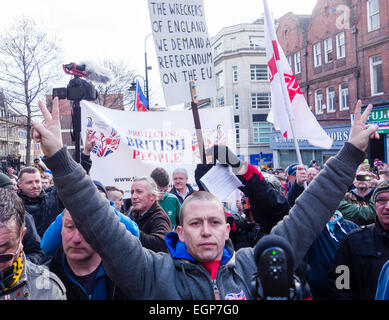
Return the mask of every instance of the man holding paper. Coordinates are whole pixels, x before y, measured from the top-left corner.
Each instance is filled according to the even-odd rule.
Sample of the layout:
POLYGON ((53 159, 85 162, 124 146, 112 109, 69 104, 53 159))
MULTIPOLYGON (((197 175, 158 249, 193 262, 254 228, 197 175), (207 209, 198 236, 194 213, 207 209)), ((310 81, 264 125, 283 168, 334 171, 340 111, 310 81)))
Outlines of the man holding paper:
MULTIPOLYGON (((62 200, 69 211, 77 227, 85 239, 102 258, 108 274, 131 299, 200 299, 204 300, 227 299, 232 296, 244 299, 253 299, 258 298, 250 283, 253 275, 257 270, 253 248, 242 248, 235 253, 228 240, 229 229, 222 204, 210 194, 206 192, 195 193, 185 201, 181 213, 181 225, 177 229, 178 235, 166 239, 170 254, 166 253, 156 253, 142 247, 141 243, 127 231, 113 212, 108 202, 99 195, 91 179, 85 173, 81 166, 72 159, 63 144, 59 120, 58 99, 54 99, 52 115, 40 101, 39 105, 45 120, 45 124, 34 123, 34 138, 41 146, 45 155, 44 162, 52 170, 56 187, 62 200)), ((299 264, 334 212, 348 187, 352 182, 358 165, 363 161, 370 138, 377 138, 377 125, 365 125, 372 108, 371 104, 361 116, 361 101, 355 111, 355 120, 352 126, 349 138, 337 155, 329 159, 321 172, 298 199, 288 215, 272 229, 271 233, 285 238, 291 244, 295 258, 295 266, 299 264)))

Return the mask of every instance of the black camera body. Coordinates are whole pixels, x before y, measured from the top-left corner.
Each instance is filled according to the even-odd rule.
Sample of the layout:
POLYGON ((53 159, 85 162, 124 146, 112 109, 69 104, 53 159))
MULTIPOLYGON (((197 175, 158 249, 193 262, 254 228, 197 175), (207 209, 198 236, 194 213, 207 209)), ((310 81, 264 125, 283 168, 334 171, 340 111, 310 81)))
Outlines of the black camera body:
POLYGON ((72 79, 70 81, 67 88, 53 88, 53 97, 57 97, 60 99, 65 99, 73 101, 79 101, 83 100, 92 101, 96 100, 98 97, 98 93, 93 85, 87 81, 80 78, 76 76, 72 79))

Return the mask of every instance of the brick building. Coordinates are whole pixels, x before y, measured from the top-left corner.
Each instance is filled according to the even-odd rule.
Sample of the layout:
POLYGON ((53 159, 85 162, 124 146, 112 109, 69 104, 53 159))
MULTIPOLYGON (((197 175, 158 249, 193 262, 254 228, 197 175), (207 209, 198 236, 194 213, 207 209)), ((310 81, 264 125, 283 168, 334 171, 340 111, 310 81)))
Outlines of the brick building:
MULTIPOLYGON (((292 13, 288 13, 279 19, 277 31, 278 40, 286 55, 309 105, 321 125, 334 139, 334 147, 330 150, 321 150, 308 146, 302 148, 306 158, 306 153, 311 154, 312 158, 321 163, 336 152, 348 138, 351 120, 351 115, 358 100, 362 100, 365 107, 372 102, 376 113, 389 114, 389 45, 389 2, 385 0, 318 0, 310 16, 296 15, 292 13)), ((387 151, 387 132, 384 126, 381 130, 381 139, 377 142, 372 142, 368 151, 370 160, 377 157, 388 162, 387 151)), ((389 117, 380 119, 376 116, 377 120, 385 120, 389 130, 389 117)), ((288 161, 292 161, 292 147, 289 153, 288 161)), ((272 146, 281 150, 281 145, 272 146)))

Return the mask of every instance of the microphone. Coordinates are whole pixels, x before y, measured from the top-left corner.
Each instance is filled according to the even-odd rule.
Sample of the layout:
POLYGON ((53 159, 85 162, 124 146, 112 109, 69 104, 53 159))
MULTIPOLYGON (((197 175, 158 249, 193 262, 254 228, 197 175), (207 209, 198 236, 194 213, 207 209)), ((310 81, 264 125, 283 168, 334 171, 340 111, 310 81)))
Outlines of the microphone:
POLYGON ((260 239, 254 249, 254 256, 258 270, 255 275, 257 291, 259 286, 257 279, 259 278, 262 289, 262 293, 257 293, 261 298, 267 300, 289 300, 291 297, 291 291, 294 287, 294 279, 293 275, 294 267, 294 256, 292 248, 288 241, 283 237, 275 235, 267 235, 260 239))
POLYGON ((70 63, 65 65, 63 65, 63 69, 66 74, 74 75, 85 78, 91 81, 102 83, 108 83, 114 78, 111 70, 100 66, 90 61, 86 61, 79 64, 74 63, 70 63))

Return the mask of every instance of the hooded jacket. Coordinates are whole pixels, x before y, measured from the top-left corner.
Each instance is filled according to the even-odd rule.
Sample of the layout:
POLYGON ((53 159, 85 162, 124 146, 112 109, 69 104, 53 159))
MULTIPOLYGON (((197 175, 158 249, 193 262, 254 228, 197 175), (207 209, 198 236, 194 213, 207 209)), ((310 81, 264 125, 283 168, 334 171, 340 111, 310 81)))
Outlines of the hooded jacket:
MULTIPOLYGON (((203 299, 210 300, 215 299, 214 285, 216 285, 222 299, 234 296, 244 297, 248 299, 257 298, 251 287, 252 276, 257 271, 253 248, 243 248, 234 253, 228 241, 226 249, 232 254, 224 256, 216 277, 212 282, 208 271, 197 262, 179 255, 182 244, 176 241, 169 245, 174 251, 174 257, 167 253, 156 253, 143 247, 140 241, 130 234, 120 222, 116 215, 111 214, 112 209, 108 201, 103 199, 97 192, 90 177, 86 176, 85 171, 69 155, 65 146, 49 158, 44 158, 44 162, 52 171, 61 199, 69 210, 78 229, 86 240, 102 258, 105 269, 110 278, 118 284, 126 295, 133 299, 203 299)), ((325 167, 296 202, 290 213, 272 229, 271 233, 286 238, 294 251, 296 266, 300 264, 313 242, 324 228, 354 178, 356 169, 365 157, 365 153, 346 142, 339 153, 327 161, 325 167)))

